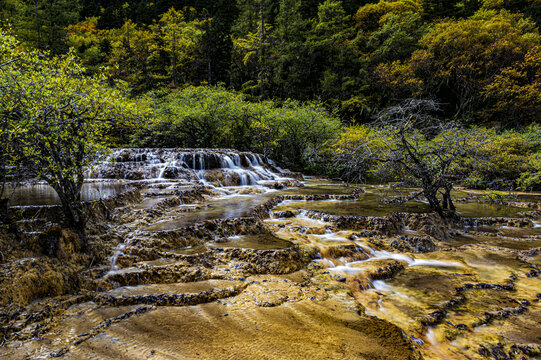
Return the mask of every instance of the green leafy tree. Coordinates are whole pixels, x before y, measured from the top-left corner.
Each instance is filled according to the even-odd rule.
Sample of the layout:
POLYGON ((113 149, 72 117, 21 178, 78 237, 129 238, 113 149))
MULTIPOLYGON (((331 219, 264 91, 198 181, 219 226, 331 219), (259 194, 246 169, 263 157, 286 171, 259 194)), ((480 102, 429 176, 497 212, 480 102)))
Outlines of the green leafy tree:
POLYGON ((15 7, 12 18, 8 19, 13 25, 19 38, 26 44, 36 48, 50 51, 54 54, 59 54, 65 52, 67 48, 65 41, 66 31, 66 27, 77 22, 79 18, 80 4, 79 0, 22 0, 14 3, 15 7))
POLYGON ((477 0, 422 0, 422 4, 425 16, 428 20, 447 18, 459 18, 468 17, 474 14, 481 6, 481 1, 477 0))
POLYGON ((202 24, 202 28, 204 32, 201 39, 199 48, 200 54, 200 66, 198 70, 200 74, 199 79, 206 79, 209 84, 215 84, 219 82, 230 82, 231 62, 233 51, 232 28, 238 16, 238 9, 235 1, 227 0, 220 0, 218 1, 212 1, 212 6, 208 6, 207 11, 201 18, 205 20, 202 24))
POLYGON ((380 0, 379 2, 365 5, 359 8, 354 17, 357 28, 366 33, 370 33, 378 29, 385 17, 391 14, 400 15, 406 12, 410 12, 422 14, 423 10, 421 3, 419 1, 411 0, 406 0, 390 1, 380 0))
POLYGON ((314 83, 318 83, 313 79, 318 75, 309 70, 314 69, 314 64, 309 55, 309 49, 306 43, 306 38, 311 25, 310 21, 303 18, 301 10, 302 5, 302 1, 298 0, 281 0, 275 26, 272 32, 273 42, 272 47, 268 50, 272 59, 271 65, 270 63, 273 89, 273 93, 282 97, 289 97, 297 99, 307 99, 311 93, 317 91, 313 87, 314 83))
POLYGON ((506 11, 481 10, 473 17, 459 21, 447 20, 438 23, 419 41, 421 49, 414 52, 411 58, 404 62, 385 64, 378 66, 376 74, 390 91, 392 97, 397 97, 396 89, 411 88, 418 95, 429 97, 437 97, 447 104, 447 115, 457 119, 468 119, 479 117, 486 104, 482 95, 485 87, 497 80, 496 76, 506 69, 522 62, 529 50, 539 45, 540 37, 537 29, 532 21, 506 11), (400 82, 397 87, 395 82, 400 82))
POLYGON ((418 42, 422 36, 426 33, 427 29, 420 14, 407 11, 402 14, 391 14, 385 17, 381 27, 370 35, 367 45, 371 51, 371 55, 372 61, 376 63, 400 60, 406 60, 418 47, 418 42))
POLYGON ((46 181, 57 193, 60 199, 67 223, 79 232, 83 241, 86 219, 80 199, 80 194, 84 179, 84 170, 110 142, 115 129, 126 127, 139 113, 136 103, 125 98, 122 91, 108 87, 103 73, 88 77, 72 51, 61 57, 50 57, 47 53, 23 50, 12 36, 2 31, 0 35, 1 43, 5 44, 0 59, 2 66, 0 73, 0 85, 3 90, 2 102, 3 116, 7 116, 11 124, 11 135, 15 136, 21 147, 25 166, 35 170, 37 177, 46 181))
POLYGON ((175 90, 168 93, 157 92, 152 95, 150 102, 155 106, 153 113, 157 116, 135 135, 133 142, 138 146, 163 147, 197 147, 220 148, 229 147, 260 152, 295 168, 301 168, 307 164, 304 157, 308 149, 319 149, 328 141, 336 137, 341 128, 341 122, 318 103, 302 103, 295 101, 287 101, 280 106, 272 101, 254 102, 247 101, 246 95, 226 90, 222 87, 191 86, 181 90, 175 90))
POLYGON ((178 69, 195 60, 194 56, 202 37, 203 33, 199 22, 195 21, 191 22, 186 22, 184 18, 184 14, 172 8, 160 17, 159 24, 160 33, 163 40, 164 51, 168 53, 171 60, 170 69, 170 74, 172 85, 175 86, 179 84, 179 72, 183 73, 178 69))
POLYGON ((523 60, 500 70, 483 89, 482 94, 488 101, 488 105, 483 114, 486 119, 492 119, 496 118, 505 119, 505 123, 519 126, 530 123, 534 123, 538 119, 541 112, 541 45, 537 45, 529 50, 525 55, 523 60))
POLYGON ((157 81, 157 74, 166 74, 165 65, 159 66, 156 70, 151 63, 154 58, 159 47, 156 40, 158 36, 155 31, 139 26, 128 20, 121 29, 116 29, 101 31, 100 49, 103 43, 109 44, 108 55, 108 64, 109 62, 108 74, 111 79, 120 79, 129 83, 132 87, 134 93, 139 93, 145 90, 151 89, 157 81))
POLYGON ((78 23, 70 25, 67 28, 66 41, 68 46, 75 49, 82 62, 90 73, 98 71, 100 67, 104 66, 107 62, 110 54, 110 43, 105 36, 105 32, 97 28, 98 17, 92 17, 78 23))
POLYGON ((318 17, 307 40, 307 46, 309 50, 309 56, 316 59, 314 66, 318 72, 318 80, 317 92, 313 93, 311 97, 320 96, 333 109, 344 112, 355 118, 364 110, 365 102, 365 92, 367 88, 365 66, 362 55, 359 51, 351 18, 343 9, 341 1, 327 0, 318 6, 318 17))
POLYGON ((268 81, 266 70, 268 66, 268 60, 266 55, 270 46, 266 34, 270 33, 272 27, 268 24, 261 22, 259 27, 255 33, 250 32, 246 36, 233 39, 234 49, 234 55, 237 59, 238 66, 243 67, 242 71, 244 72, 242 79, 246 81, 241 85, 244 92, 249 93, 261 99, 264 95, 264 89, 265 85, 268 81))

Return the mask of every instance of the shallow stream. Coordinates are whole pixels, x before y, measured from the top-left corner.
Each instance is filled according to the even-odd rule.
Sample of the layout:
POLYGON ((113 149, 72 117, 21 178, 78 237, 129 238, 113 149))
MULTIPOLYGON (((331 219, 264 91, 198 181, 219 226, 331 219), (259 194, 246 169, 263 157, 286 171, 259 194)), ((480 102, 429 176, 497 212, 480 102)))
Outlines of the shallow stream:
MULTIPOLYGON (((208 194, 198 200, 166 206, 164 200, 176 199, 179 184, 174 183, 144 190, 149 194, 142 202, 121 209, 121 241, 111 251, 111 267, 94 270, 92 281, 96 288, 89 298, 75 300, 54 318, 40 337, 20 336, 0 351, 0 355, 12 359, 61 357, 76 359, 146 358, 153 359, 218 359, 327 359, 332 358, 387 359, 415 359, 418 353, 427 359, 484 359, 498 352, 523 354, 527 346, 533 346, 531 358, 541 342, 541 284, 538 276, 541 265, 541 221, 523 220, 527 227, 511 227, 530 209, 473 202, 457 203, 457 209, 464 218, 514 218, 510 223, 479 223, 430 237, 422 231, 431 228, 421 224, 428 209, 423 201, 411 201, 403 205, 389 205, 383 201, 388 196, 405 195, 414 190, 389 191, 377 186, 366 186, 356 200, 285 200, 273 207, 264 223, 254 216, 254 209, 281 195, 352 195, 355 187, 321 181, 306 181, 303 187, 273 190, 261 186, 216 188, 207 186, 208 194), (411 212, 414 219, 408 227, 404 218, 394 233, 384 234, 390 213, 411 212)), ((33 205, 54 202, 47 188, 20 188, 12 204, 33 205)), ((93 199, 127 190, 129 182, 105 182, 85 185, 88 198, 93 199)), ((529 195, 528 202, 539 202, 540 197, 529 195)), ((20 334, 36 331, 28 325, 20 334)))

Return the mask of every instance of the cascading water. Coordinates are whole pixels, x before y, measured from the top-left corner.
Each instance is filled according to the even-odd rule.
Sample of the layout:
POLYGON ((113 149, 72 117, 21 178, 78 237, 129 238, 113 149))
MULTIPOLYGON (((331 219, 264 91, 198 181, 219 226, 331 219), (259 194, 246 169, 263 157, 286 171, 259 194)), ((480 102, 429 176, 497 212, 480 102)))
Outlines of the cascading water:
POLYGON ((110 265, 110 273, 114 272, 114 271, 118 270, 117 263, 118 257, 123 254, 123 250, 133 241, 134 237, 138 235, 140 232, 139 230, 135 230, 133 234, 126 239, 122 244, 120 244, 114 252, 111 258, 110 265))
POLYGON ((204 184, 211 184, 217 186, 244 185, 257 185, 267 181, 276 181, 293 180, 287 177, 288 172, 277 168, 273 162, 258 154, 225 149, 117 149, 110 154, 101 162, 87 171, 87 178, 94 179, 116 179, 139 180, 164 179, 174 180, 197 181, 204 184))

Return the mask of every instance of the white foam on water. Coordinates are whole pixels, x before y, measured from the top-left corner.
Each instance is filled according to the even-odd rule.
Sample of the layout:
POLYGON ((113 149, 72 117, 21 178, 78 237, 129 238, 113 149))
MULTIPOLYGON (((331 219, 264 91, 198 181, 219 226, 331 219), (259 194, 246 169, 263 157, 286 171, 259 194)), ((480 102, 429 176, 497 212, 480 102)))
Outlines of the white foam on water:
POLYGON ((410 266, 425 266, 448 267, 463 267, 464 265, 458 262, 447 261, 437 260, 423 259, 413 258, 407 255, 398 253, 393 253, 388 251, 382 250, 378 250, 373 252, 373 257, 363 261, 369 261, 377 259, 392 259, 400 261, 405 262, 410 266))
POLYGON ((238 167, 233 160, 228 155, 224 155, 221 159, 221 164, 222 168, 226 168, 233 169, 238 167))
POLYGON ((411 266, 426 266, 447 267, 463 267, 464 265, 458 262, 442 261, 437 260, 419 259, 415 259, 413 264, 408 265, 411 266))
POLYGON ((387 284, 382 280, 375 280, 371 282, 374 289, 384 291, 393 292, 393 290, 391 286, 387 284))
POLYGON ((382 250, 375 250, 373 254, 373 258, 368 259, 367 261, 373 260, 376 259, 392 259, 405 262, 409 265, 413 264, 415 261, 414 259, 406 255, 397 253, 392 253, 388 251, 382 250))
POLYGON ((364 250, 369 254, 372 256, 376 255, 375 254, 375 250, 369 246, 359 242, 355 242, 356 246, 357 245, 364 250))
POLYGON ((198 180, 202 184, 207 185, 206 173, 214 164, 213 159, 218 159, 219 169, 230 179, 230 174, 237 173, 240 179, 241 185, 251 185, 256 184, 260 181, 271 181, 292 180, 286 177, 288 172, 275 168, 270 169, 269 166, 273 166, 269 160, 258 154, 240 153, 232 150, 222 151, 215 151, 207 149, 118 149, 107 156, 99 163, 92 166, 85 170, 87 177, 105 178, 102 176, 109 176, 128 179, 131 174, 131 169, 135 167, 143 176, 144 180, 154 180, 163 179, 167 169, 172 169, 175 177, 179 179, 191 179, 198 180), (126 163, 124 170, 122 163, 126 163), (243 163, 249 166, 243 167, 243 163), (120 173, 116 172, 120 168, 120 173))
POLYGON ((392 286, 386 283, 385 281, 381 280, 375 280, 373 281, 372 282, 373 290, 388 292, 390 296, 397 296, 407 300, 411 299, 406 295, 398 291, 392 286))
POLYGON ((331 265, 330 268, 335 268, 336 266, 332 260, 328 259, 316 259, 312 261, 315 261, 313 262, 320 263, 327 263, 331 265))
POLYGON ((317 234, 311 235, 323 241, 334 241, 345 242, 349 242, 350 240, 342 236, 338 235, 338 233, 327 233, 323 234, 317 234))
POLYGON ((378 308, 380 312, 385 312, 383 313, 387 312, 385 308, 384 309, 382 302, 383 304, 383 298, 380 298, 377 303, 378 304, 378 308))
POLYGON ((433 328, 428 328, 427 332, 425 336, 427 340, 431 345, 436 346, 438 345, 438 341, 436 340, 435 333, 433 328))
POLYGON ((329 223, 324 221, 320 219, 315 219, 307 216, 305 211, 303 211, 295 217, 296 219, 304 221, 311 224, 322 225, 322 226, 329 225, 329 223))
POLYGON ((439 342, 436 338, 435 331, 434 333, 434 328, 429 327, 426 334, 425 333, 425 337, 432 348, 440 357, 440 358, 448 360, 453 360, 453 359, 446 356, 443 353, 440 349, 441 344, 439 342))
POLYGON ((414 233, 415 231, 411 229, 407 226, 404 226, 403 228, 404 232, 409 233, 414 233))
POLYGON ((123 255, 123 250, 133 241, 134 237, 140 233, 140 230, 135 230, 133 234, 124 241, 124 243, 120 244, 114 252, 110 262, 110 269, 109 274, 115 271, 119 270, 117 265, 116 263, 119 256, 123 255))
POLYGON ((341 265, 330 268, 328 268, 328 270, 333 271, 345 273, 351 275, 355 275, 360 273, 364 270, 362 268, 352 267, 350 264, 352 263, 349 263, 345 265, 341 265))

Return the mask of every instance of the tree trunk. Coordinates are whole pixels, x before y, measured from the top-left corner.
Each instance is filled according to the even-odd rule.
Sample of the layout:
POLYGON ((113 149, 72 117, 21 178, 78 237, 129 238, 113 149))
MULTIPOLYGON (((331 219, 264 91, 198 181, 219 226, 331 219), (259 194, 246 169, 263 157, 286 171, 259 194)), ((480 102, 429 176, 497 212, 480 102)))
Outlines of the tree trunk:
POLYGON ((260 28, 261 26, 260 32, 259 43, 260 41, 259 48, 259 64, 260 62, 259 81, 260 99, 261 101, 264 97, 263 81, 264 71, 263 58, 264 56, 263 45, 265 33, 264 34, 265 25, 263 11, 263 0, 259 0, 260 12, 260 28))
POLYGON ((172 62, 173 70, 172 74, 173 80, 173 87, 176 87, 177 79, 177 67, 176 48, 176 34, 173 30, 173 33, 172 49, 173 57, 172 62))
POLYGON ((444 198, 447 203, 447 209, 454 213, 456 212, 456 208, 453 203, 451 196, 451 189, 446 189, 444 193, 444 198))
POLYGON ((441 205, 437 197, 437 191, 432 191, 432 189, 428 187, 427 186, 424 190, 424 195, 428 201, 429 203, 430 209, 436 212, 440 215, 440 217, 444 218, 444 213, 441 205))
POLYGON ((210 57, 207 58, 208 76, 208 84, 211 85, 212 83, 212 70, 211 61, 210 57))
POLYGON ((37 48, 40 49, 41 49, 41 27, 40 23, 39 12, 38 1, 36 0, 35 12, 36 18, 36 22, 37 40, 37 48))
POLYGON ((444 210, 448 210, 449 208, 449 203, 448 198, 446 193, 444 193, 443 196, 442 203, 442 207, 444 210))
POLYGON ((0 198, 0 224, 5 225, 10 223, 9 209, 8 206, 8 198, 0 198))
POLYGON ((57 193, 60 199, 63 212, 65 217, 66 225, 76 231, 80 238, 81 248, 84 250, 86 246, 86 235, 85 231, 86 223, 86 218, 80 198, 80 187, 74 181, 62 181, 61 184, 57 183, 51 184, 57 193))

